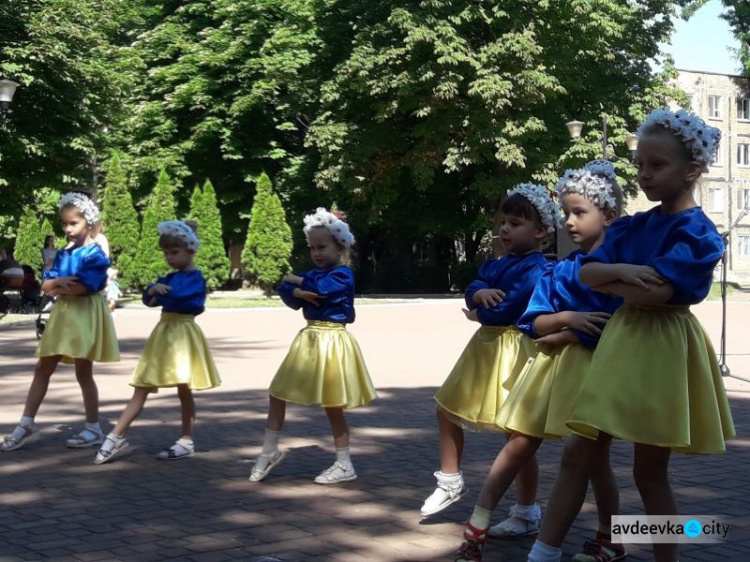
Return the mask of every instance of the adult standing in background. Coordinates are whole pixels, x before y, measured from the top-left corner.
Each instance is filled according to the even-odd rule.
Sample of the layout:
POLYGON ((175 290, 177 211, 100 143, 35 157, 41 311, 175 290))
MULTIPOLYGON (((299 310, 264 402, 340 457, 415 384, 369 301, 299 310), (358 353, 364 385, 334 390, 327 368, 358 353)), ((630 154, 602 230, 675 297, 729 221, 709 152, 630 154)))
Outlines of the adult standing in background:
POLYGON ((42 250, 42 275, 52 267, 57 254, 57 250, 55 244, 55 238, 52 234, 45 237, 45 238, 42 250))

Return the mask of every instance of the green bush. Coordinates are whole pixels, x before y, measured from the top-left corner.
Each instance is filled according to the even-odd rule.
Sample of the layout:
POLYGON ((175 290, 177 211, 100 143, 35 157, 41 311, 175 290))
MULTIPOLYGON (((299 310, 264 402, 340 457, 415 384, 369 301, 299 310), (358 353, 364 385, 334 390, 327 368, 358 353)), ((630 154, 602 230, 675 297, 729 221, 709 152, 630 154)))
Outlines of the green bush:
POLYGON ((266 291, 270 291, 290 269, 289 261, 291 256, 293 243, 291 230, 286 221, 284 210, 278 196, 273 192, 270 178, 264 173, 260 177, 257 183, 256 193, 252 208, 247 238, 242 254, 242 265, 249 281, 259 286, 266 291))
POLYGON ((27 206, 20 220, 17 235, 14 253, 14 257, 21 265, 29 265, 39 272, 42 264, 42 256, 41 252, 43 244, 43 240, 38 217, 35 211, 27 206))
POLYGON ((222 286, 227 280, 229 276, 230 264, 223 242, 223 228, 215 191, 212 183, 208 180, 204 183, 203 192, 196 186, 191 201, 190 218, 198 224, 198 235, 201 242, 201 246, 196 256, 196 267, 201 270, 206 280, 209 290, 214 290, 222 286))
POLYGON ((120 271, 119 281, 122 288, 129 288, 136 284, 133 261, 135 258, 139 240, 139 229, 138 214, 134 206, 131 194, 128 188, 125 174, 121 167, 119 153, 114 153, 108 167, 102 202, 102 219, 110 247, 110 255, 113 266, 120 271))
POLYGON ((169 272, 169 267, 166 263, 158 244, 159 236, 156 226, 161 222, 175 219, 175 203, 172 184, 166 171, 162 170, 155 187, 151 195, 144 215, 141 233, 134 262, 130 268, 132 282, 139 287, 144 287, 169 272))

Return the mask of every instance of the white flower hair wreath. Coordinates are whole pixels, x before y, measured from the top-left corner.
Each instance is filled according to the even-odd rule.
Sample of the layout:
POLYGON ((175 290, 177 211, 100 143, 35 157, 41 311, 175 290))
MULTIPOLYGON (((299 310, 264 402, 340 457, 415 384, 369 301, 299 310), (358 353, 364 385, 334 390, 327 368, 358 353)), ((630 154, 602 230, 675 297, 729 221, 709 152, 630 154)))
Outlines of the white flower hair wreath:
POLYGON ((75 192, 69 192, 61 197, 58 203, 58 208, 60 211, 67 206, 73 206, 79 211, 89 225, 93 225, 100 221, 100 212, 94 201, 87 196, 83 194, 75 192))
POLYGON ((604 177, 588 167, 588 164, 585 168, 579 169, 570 169, 565 172, 557 184, 555 190, 560 198, 570 194, 578 194, 584 197, 601 210, 610 209, 617 209, 617 204, 612 189, 612 180, 604 177))
POLYGON ((708 125, 698 116, 683 109, 674 112, 666 108, 653 110, 640 126, 637 133, 640 137, 646 130, 655 125, 663 127, 673 132, 690 150, 694 160, 705 167, 712 162, 716 154, 721 136, 720 129, 708 125))
POLYGON ((544 186, 532 183, 523 183, 515 186, 507 192, 507 198, 516 195, 520 195, 527 199, 538 211, 543 224, 549 233, 554 232, 556 227, 562 218, 559 207, 552 198, 552 193, 544 186))
POLYGON ((355 243, 355 239, 348 226, 344 221, 332 213, 321 207, 316 209, 316 213, 305 216, 304 221, 304 232, 307 237, 312 229, 318 227, 324 227, 328 229, 334 240, 345 248, 349 249, 355 243))
POLYGON ((182 221, 174 220, 161 222, 157 225, 157 229, 160 236, 166 235, 175 237, 183 241, 187 249, 195 251, 200 247, 200 242, 195 232, 189 225, 182 221))

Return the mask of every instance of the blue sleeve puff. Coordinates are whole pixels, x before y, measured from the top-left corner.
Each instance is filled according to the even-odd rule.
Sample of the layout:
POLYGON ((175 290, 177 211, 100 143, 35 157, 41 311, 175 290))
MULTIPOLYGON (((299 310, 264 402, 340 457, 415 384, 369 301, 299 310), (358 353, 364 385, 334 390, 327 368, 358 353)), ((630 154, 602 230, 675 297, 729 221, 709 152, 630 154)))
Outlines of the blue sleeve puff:
POLYGON ((303 305, 305 301, 294 296, 294 291, 298 286, 287 282, 283 282, 278 286, 277 291, 282 301, 287 306, 294 310, 299 310, 303 305))
POLYGON ((60 271, 61 261, 63 258, 63 251, 59 251, 56 256, 52 265, 51 268, 43 273, 43 280, 45 281, 59 278, 61 276, 59 272, 60 271))
POLYGON ((354 285, 354 276, 352 270, 347 267, 340 267, 333 270, 326 275, 320 276, 304 275, 301 288, 327 297, 329 302, 334 301, 338 298, 347 296, 354 285))
POLYGON ((613 222, 606 230, 604 241, 600 247, 590 253, 580 257, 581 265, 592 262, 597 262, 609 264, 624 262, 623 248, 627 241, 627 233, 632 217, 622 217, 613 222))
POLYGON ((724 250, 724 242, 713 225, 705 222, 691 221, 672 232, 668 241, 669 249, 666 254, 655 259, 652 267, 673 286, 674 294, 668 304, 695 304, 705 299, 709 292, 713 279, 713 271, 724 250))
POLYGON ((491 273, 494 260, 487 260, 480 268, 478 274, 478 278, 471 282, 465 289, 465 301, 468 309, 473 310, 478 306, 473 299, 475 293, 480 290, 490 288, 488 281, 491 277, 491 273))
POLYGON ((503 283, 501 289, 506 293, 502 302, 490 308, 477 307, 477 317, 482 325, 498 325, 514 326, 527 307, 530 297, 539 278, 548 265, 531 259, 527 259, 508 273, 509 284, 503 283))
POLYGON ((187 272, 180 272, 168 275, 163 281, 170 286, 170 291, 163 295, 154 295, 157 305, 162 306, 164 311, 173 313, 198 315, 204 311, 207 290, 205 281, 199 269, 187 272))
POLYGON ((89 291, 94 292, 100 291, 106 286, 107 278, 107 271, 111 262, 98 245, 91 245, 96 246, 95 250, 87 253, 83 258, 80 270, 77 276, 78 282, 85 286, 89 291))
POLYGON ((534 328, 534 322, 539 315, 553 314, 557 312, 550 299, 554 288, 554 268, 548 268, 540 276, 534 289, 531 298, 525 311, 517 323, 518 328, 525 334, 534 339, 541 337, 536 332, 534 328))

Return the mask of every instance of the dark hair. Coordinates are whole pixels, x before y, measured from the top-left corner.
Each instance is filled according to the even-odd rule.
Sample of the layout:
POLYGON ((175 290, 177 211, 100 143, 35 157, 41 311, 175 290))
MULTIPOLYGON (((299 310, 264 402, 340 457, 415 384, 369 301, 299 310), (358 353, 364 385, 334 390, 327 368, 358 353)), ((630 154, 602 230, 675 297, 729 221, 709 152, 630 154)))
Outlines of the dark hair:
POLYGON ((32 266, 27 265, 23 265, 22 268, 25 274, 30 275, 34 277, 36 276, 36 273, 32 266))
POLYGON ((53 235, 46 235, 44 241, 44 247, 46 248, 48 243, 51 239, 53 241, 55 240, 55 236, 53 235))
POLYGON ((657 123, 651 123, 643 128, 642 131, 641 137, 652 135, 665 134, 673 138, 675 143, 679 147, 679 151, 682 158, 686 163, 696 162, 694 156, 690 147, 677 136, 673 130, 657 123))
POLYGON ((500 206, 500 212, 507 215, 523 218, 532 221, 538 226, 542 226, 542 221, 539 212, 536 208, 527 198, 520 194, 516 193, 505 199, 500 206))
MULTIPOLYGON (((159 239, 159 246, 161 249, 182 248, 187 248, 184 240, 180 237, 174 236, 167 234, 162 234, 159 239)), ((193 230, 193 232, 197 234, 198 226, 197 222, 190 220, 186 220, 181 222, 183 222, 193 230)))

